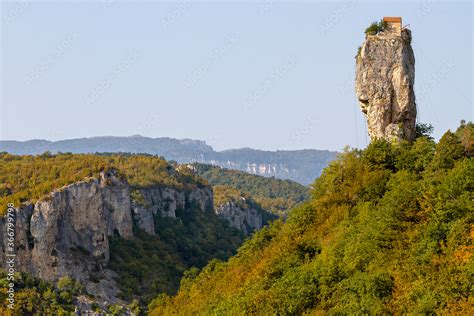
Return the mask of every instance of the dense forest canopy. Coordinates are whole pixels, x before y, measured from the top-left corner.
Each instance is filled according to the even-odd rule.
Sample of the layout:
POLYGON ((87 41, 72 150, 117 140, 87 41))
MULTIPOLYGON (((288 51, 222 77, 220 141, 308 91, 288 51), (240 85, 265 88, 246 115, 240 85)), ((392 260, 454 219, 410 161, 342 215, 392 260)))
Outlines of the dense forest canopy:
POLYGON ((109 168, 114 168, 118 170, 126 181, 133 187, 145 187, 163 185, 181 188, 204 185, 208 183, 186 168, 182 168, 178 171, 170 164, 160 157, 148 155, 115 154, 106 156, 87 154, 51 154, 47 152, 37 156, 18 156, 0 152, 0 202, 1 208, 0 213, 5 211, 7 203, 19 204, 28 201, 34 201, 41 198, 53 190, 72 183, 83 180, 87 177, 98 177, 100 172, 109 168))
POLYGON ((226 262, 214 260, 198 273, 190 273, 182 280, 180 289, 176 296, 161 295, 149 305, 153 315, 229 315, 238 314, 277 315, 314 314, 402 314, 406 313, 423 314, 441 313, 473 315, 474 267, 472 257, 474 249, 474 124, 463 122, 460 128, 454 133, 448 131, 437 144, 426 135, 418 137, 414 143, 391 144, 382 140, 373 141, 365 150, 347 150, 324 170, 323 175, 315 181, 311 200, 293 210, 285 223, 277 221, 253 235, 238 251, 237 255, 226 262))
POLYGON ((161 217, 155 220, 155 235, 151 235, 139 230, 134 231, 135 238, 128 240, 117 237, 112 238, 110 247, 111 257, 109 267, 119 274, 118 280, 121 290, 120 297, 129 302, 134 299, 145 305, 160 293, 175 294, 179 287, 180 280, 185 272, 190 269, 203 268, 212 258, 224 260, 235 254, 236 249, 243 243, 244 235, 237 229, 229 226, 227 222, 219 217, 211 210, 203 211, 190 208, 183 210, 177 210, 176 218, 161 217))

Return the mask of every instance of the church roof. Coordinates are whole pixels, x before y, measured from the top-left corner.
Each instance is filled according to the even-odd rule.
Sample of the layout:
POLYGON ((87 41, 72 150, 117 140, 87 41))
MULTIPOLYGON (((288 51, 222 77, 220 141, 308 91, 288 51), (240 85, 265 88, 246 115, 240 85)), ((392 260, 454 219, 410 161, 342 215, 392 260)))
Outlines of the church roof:
POLYGON ((402 18, 400 17, 385 17, 382 19, 386 22, 397 22, 402 23, 402 18))

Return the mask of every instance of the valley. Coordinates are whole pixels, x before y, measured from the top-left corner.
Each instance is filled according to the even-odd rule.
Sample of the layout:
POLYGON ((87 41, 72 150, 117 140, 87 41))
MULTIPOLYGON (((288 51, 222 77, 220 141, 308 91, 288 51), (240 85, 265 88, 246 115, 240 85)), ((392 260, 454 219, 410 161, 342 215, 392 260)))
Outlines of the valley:
MULTIPOLYGON (((17 277, 22 280, 34 277, 51 283, 50 287, 70 279, 77 283, 67 300, 60 300, 53 305, 37 304, 34 310, 46 313, 77 308, 82 311, 104 311, 116 306, 126 306, 134 301, 143 311, 150 301, 161 293, 173 294, 178 290, 181 277, 190 269, 201 269, 212 259, 225 260, 232 256, 247 236, 285 214, 291 207, 308 199, 308 188, 294 182, 258 176, 207 165, 181 165, 167 162, 159 157, 148 155, 45 154, 34 156, 19 156, 2 153, 0 157, 1 202, 5 205, 12 203, 16 208, 15 234, 16 238, 16 270, 26 275, 17 277), (284 190, 291 201, 281 204, 279 190, 284 190), (200 173, 207 176, 209 181, 201 177, 200 173)), ((19 292, 29 291, 30 295, 18 300, 20 310, 43 295, 39 289, 29 288, 27 284, 19 292)), ((6 216, 0 223, 0 233, 7 234, 6 216)), ((1 245, 2 260, 6 260, 6 238, 1 245)))

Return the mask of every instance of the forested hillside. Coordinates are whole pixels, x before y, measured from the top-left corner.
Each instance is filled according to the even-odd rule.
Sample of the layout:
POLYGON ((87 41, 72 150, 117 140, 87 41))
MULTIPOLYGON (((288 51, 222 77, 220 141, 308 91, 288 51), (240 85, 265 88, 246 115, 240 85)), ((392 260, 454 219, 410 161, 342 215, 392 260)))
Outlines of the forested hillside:
POLYGON ((241 171, 231 170, 205 164, 193 164, 199 176, 205 179, 213 186, 222 186, 222 185, 236 189, 250 196, 261 206, 266 210, 279 215, 284 215, 290 209, 309 198, 310 188, 290 180, 277 179, 273 177, 264 177, 246 173, 241 171))
MULTIPOLYGON (((154 236, 134 228, 135 239, 127 240, 116 236, 111 239, 110 248, 110 268, 118 273, 118 282, 122 291, 121 296, 126 302, 136 298, 143 305, 162 292, 172 294, 177 291, 183 272, 192 267, 202 268, 211 258, 225 259, 232 255, 245 237, 236 229, 232 228, 211 210, 205 213, 192 209, 176 210, 176 219, 163 217, 155 221, 154 236)), ((208 181, 201 177, 191 168, 170 163, 159 157, 148 155, 122 154, 52 154, 47 152, 37 156, 18 156, 5 153, 0 153, 0 202, 4 211, 7 203, 13 203, 18 206, 22 203, 33 203, 47 197, 50 192, 87 178, 97 178, 102 171, 112 169, 116 170, 121 178, 133 187, 132 196, 139 199, 139 188, 166 186, 186 190, 208 186, 208 181)), ((309 197, 309 189, 295 182, 247 174, 243 172, 226 170, 206 165, 196 165, 196 170, 215 185, 214 200, 216 206, 230 202, 243 209, 251 208, 260 213, 264 224, 276 217, 267 213, 262 206, 276 213, 286 211, 309 197)), ((42 295, 42 290, 28 287, 34 281, 28 281, 18 293, 30 293, 20 296, 23 305, 18 311, 46 311, 46 306, 34 304, 42 295), (36 309, 31 306, 37 305, 36 309)), ((67 307, 64 300, 59 300, 53 304, 55 312, 67 307)), ((55 285, 48 285, 53 291, 55 285)), ((27 275, 24 280, 30 280, 27 275)))
POLYGON ((1 212, 5 210, 7 203, 18 205, 23 202, 36 200, 55 189, 82 180, 87 177, 97 177, 101 171, 110 168, 116 168, 127 182, 133 187, 146 187, 164 185, 180 188, 205 185, 206 181, 195 175, 186 167, 177 172, 174 167, 163 159, 155 156, 137 155, 117 155, 103 156, 88 154, 51 154, 47 152, 41 155, 33 156, 19 156, 6 153, 0 153, 0 198, 1 212))
POLYGON ((192 209, 179 210, 176 218, 169 218, 163 217, 155 222, 155 236, 142 231, 135 231, 136 237, 130 241, 115 236, 111 241, 111 259, 109 267, 119 274, 118 282, 121 288, 121 298, 129 302, 137 298, 142 304, 146 304, 160 293, 173 294, 178 290, 181 278, 187 269, 194 268, 201 268, 214 258, 225 260, 234 254, 238 246, 242 244, 244 238, 241 232, 229 226, 227 222, 220 218, 211 210, 204 212, 192 209))
MULTIPOLYGON (((243 234, 217 215, 212 208, 212 204, 204 209, 189 200, 190 194, 202 192, 198 189, 209 190, 210 196, 205 196, 212 201, 212 194, 207 181, 201 178, 188 168, 179 168, 158 157, 139 155, 110 155, 104 156, 80 154, 60 154, 54 155, 47 153, 37 156, 18 156, 2 153, 0 157, 0 202, 4 213, 8 202, 18 206, 22 203, 33 203, 38 200, 51 199, 49 193, 53 190, 60 191, 65 190, 66 186, 91 177, 96 179, 102 171, 113 170, 123 182, 130 186, 130 198, 138 203, 142 203, 144 188, 166 188, 182 192, 183 206, 178 206, 173 216, 164 216, 158 211, 150 221, 154 224, 152 235, 139 228, 137 222, 133 222, 133 238, 123 238, 119 235, 110 236, 110 260, 106 268, 113 270, 117 275, 116 279, 120 292, 119 297, 126 303, 134 302, 134 309, 144 306, 160 293, 176 293, 183 272, 193 267, 201 268, 213 258, 226 259, 232 255, 244 239, 243 234)), ((14 312, 18 314, 60 314, 67 311, 72 312, 77 301, 76 295, 86 295, 85 284, 76 286, 74 282, 65 289, 63 283, 45 282, 28 275, 16 276, 16 302, 14 312)), ((1 274, 0 279, 0 314, 6 311, 7 281, 6 274, 1 274)), ((90 239, 90 230, 84 229, 84 240, 90 239)), ((170 198, 163 198, 157 195, 153 198, 168 203, 170 198)), ((110 308, 121 309, 118 305, 110 308)), ((84 254, 90 255, 83 249, 84 254)), ((98 306, 91 306, 100 310, 98 306)))
POLYGON ((427 136, 418 137, 413 144, 406 142, 393 144, 380 140, 373 141, 365 150, 347 150, 324 170, 323 175, 315 181, 311 200, 292 210, 286 223, 278 221, 258 232, 239 249, 237 255, 226 262, 214 260, 198 273, 194 270, 187 273, 176 296, 161 295, 149 305, 153 315, 229 315, 252 314, 260 315, 341 314, 445 314, 474 315, 473 253, 474 249, 474 124, 463 124, 455 133, 447 132, 437 144, 427 136))
POLYGON ((53 153, 68 152, 79 154, 111 152, 117 153, 149 154, 163 157, 168 160, 176 161, 181 164, 186 163, 200 162, 243 171, 264 176, 272 176, 283 179, 290 179, 306 185, 310 183, 315 177, 319 176, 323 168, 335 157, 336 153, 331 151, 310 149, 302 150, 288 150, 266 151, 246 148, 217 151, 203 141, 189 139, 157 138, 144 137, 139 135, 127 137, 97 137, 52 141, 42 140, 12 141, 0 140, 0 150, 19 155, 37 155, 48 151, 53 153))

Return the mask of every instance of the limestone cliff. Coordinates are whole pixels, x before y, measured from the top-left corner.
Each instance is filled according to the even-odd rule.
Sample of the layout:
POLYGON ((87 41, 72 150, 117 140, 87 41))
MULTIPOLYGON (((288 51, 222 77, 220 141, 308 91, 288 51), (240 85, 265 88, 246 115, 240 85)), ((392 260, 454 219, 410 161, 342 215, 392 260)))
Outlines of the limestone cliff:
MULTIPOLYGON (((134 222, 137 227, 154 235, 155 221, 162 217, 176 217, 175 210, 193 208, 199 210, 211 209, 213 204, 212 191, 210 187, 197 187, 190 189, 179 189, 164 186, 139 189, 140 201, 135 200, 136 194, 131 194, 132 188, 114 171, 100 173, 99 179, 92 178, 77 182, 54 191, 44 198, 34 204, 26 203, 16 209, 16 245, 17 271, 23 271, 46 280, 55 281, 66 275, 80 281, 85 287, 88 293, 109 302, 117 301, 118 288, 114 279, 116 273, 107 268, 110 256, 109 247, 109 238, 114 235, 127 239, 133 238, 134 222)), ((0 260, 5 263, 6 235, 5 217, 0 222, 0 232, 3 238, 0 244, 0 260)))
POLYGON ((362 45, 356 58, 356 73, 355 88, 362 112, 366 116, 369 134, 372 139, 379 138, 390 140, 413 140, 415 132, 416 114, 416 109, 414 89, 415 71, 415 59, 411 44, 411 31, 405 28, 399 33, 382 32, 376 35, 368 35, 362 45))
POLYGON ((232 226, 240 230, 246 235, 248 235, 254 231, 260 229, 269 221, 277 218, 277 216, 265 210, 249 196, 232 187, 224 185, 216 185, 214 189, 215 198, 214 203, 214 210, 216 214, 227 221, 232 226))
POLYGON ((223 204, 216 206, 215 209, 216 214, 228 221, 230 225, 237 228, 247 235, 254 231, 263 228, 263 218, 261 210, 250 206, 243 206, 239 205, 232 201, 230 201, 223 204))

